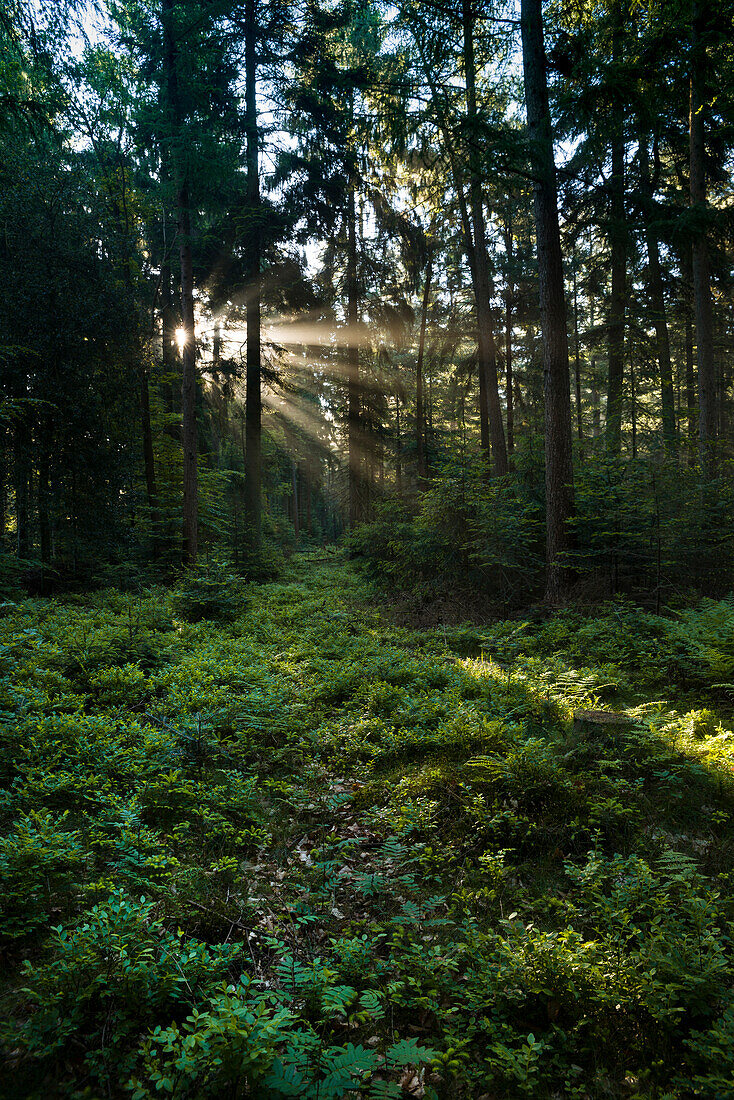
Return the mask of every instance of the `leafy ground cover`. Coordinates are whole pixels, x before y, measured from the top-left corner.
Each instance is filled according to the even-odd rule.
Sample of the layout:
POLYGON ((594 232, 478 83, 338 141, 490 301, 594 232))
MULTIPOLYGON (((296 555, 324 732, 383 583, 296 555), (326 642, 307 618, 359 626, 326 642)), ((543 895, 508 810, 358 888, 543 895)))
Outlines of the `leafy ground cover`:
POLYGON ((653 616, 625 603, 533 620, 415 631, 388 621, 368 587, 339 554, 298 555, 283 581, 246 589, 210 575, 178 591, 104 592, 63 601, 35 600, 4 606, 0 624, 2 1039, 5 1065, 0 1092, 7 1097, 478 1097, 733 1097, 734 1035, 732 854, 734 850, 731 708, 734 674, 734 603, 708 601, 675 616, 653 616), (579 709, 614 710, 627 718, 611 726, 573 724, 579 709))

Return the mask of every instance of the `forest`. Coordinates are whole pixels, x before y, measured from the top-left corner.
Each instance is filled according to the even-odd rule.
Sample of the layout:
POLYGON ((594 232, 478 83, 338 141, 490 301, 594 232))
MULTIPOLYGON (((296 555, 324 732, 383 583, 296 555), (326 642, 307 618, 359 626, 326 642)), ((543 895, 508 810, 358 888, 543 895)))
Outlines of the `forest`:
POLYGON ((0 1098, 94 1100, 340 1098, 440 1100, 734 1100, 734 0, 0 0, 0 1098))

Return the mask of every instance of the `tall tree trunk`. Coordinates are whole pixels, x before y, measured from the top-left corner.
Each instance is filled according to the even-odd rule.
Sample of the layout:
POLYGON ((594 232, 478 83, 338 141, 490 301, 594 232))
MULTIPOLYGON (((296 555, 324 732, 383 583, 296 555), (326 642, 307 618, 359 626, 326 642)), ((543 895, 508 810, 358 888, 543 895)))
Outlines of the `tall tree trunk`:
MULTIPOLYGON (((592 354, 590 361, 590 369, 592 392, 591 396, 592 402, 592 438, 597 441, 601 435, 601 397, 599 389, 599 381, 597 371, 597 361, 596 356, 592 354)), ((594 294, 590 294, 589 299, 589 327, 593 331, 595 323, 594 294)), ((592 231, 590 227, 589 236, 589 264, 593 267, 594 255, 594 244, 592 231)))
POLYGON ((296 542, 298 542, 300 535, 299 501, 298 484, 298 471, 296 461, 292 459, 292 495, 293 517, 294 534, 296 542))
POLYGON ((193 279, 193 268, 188 184, 184 183, 179 192, 178 203, 180 240, 182 326, 184 331, 184 340, 182 350, 182 436, 183 458, 183 513, 184 559, 187 565, 196 565, 198 550, 198 495, 196 389, 196 343, 194 322, 193 279))
POLYGON ((222 430, 224 421, 223 396, 220 376, 221 358, 221 323, 217 318, 214 323, 212 350, 212 364, 211 368, 212 382, 212 414, 211 419, 212 441, 212 450, 215 467, 219 468, 221 460, 222 430))
POLYGON ((474 44, 474 15, 472 0, 462 0, 463 44, 467 103, 470 185, 470 199, 474 246, 474 263, 473 267, 478 326, 480 402, 483 388, 487 412, 488 428, 495 473, 499 476, 506 474, 508 468, 507 453, 498 384, 497 353, 490 303, 491 290, 482 189, 478 118, 476 99, 476 82, 474 44))
POLYGON ((632 458, 634 461, 637 457, 637 421, 636 398, 635 379, 634 364, 630 363, 630 401, 632 458))
MULTIPOLYGON (((617 458, 621 452, 626 296, 626 238, 625 209, 625 152, 622 108, 615 104, 612 109, 612 119, 610 201, 611 296, 608 331, 608 389, 606 423, 606 441, 609 454, 617 458)), ((612 52, 613 62, 619 61, 622 16, 620 2, 614 4, 615 25, 612 38, 612 52)))
POLYGON ((514 450, 514 421, 512 324, 513 288, 511 265, 513 258, 513 237, 511 217, 508 215, 504 230, 504 241, 508 268, 505 292, 505 368, 508 464, 512 469, 512 457, 514 450))
POLYGON ((575 396, 577 419, 577 430, 579 442, 583 442, 583 427, 580 358, 579 326, 578 319, 578 293, 576 265, 574 256, 573 283, 574 333, 575 388, 575 396))
POLYGON ((594 439, 598 439, 601 434, 601 407, 600 396, 597 377, 597 366, 596 357, 592 356, 591 360, 592 392, 592 434, 594 439))
POLYGON ((690 195, 692 211, 697 223, 694 228, 692 252, 692 269, 698 369, 699 425, 700 458, 704 471, 711 474, 714 469, 714 452, 717 433, 717 385, 713 333, 713 316, 709 268, 706 217, 707 212, 705 150, 704 93, 707 63, 705 46, 701 34, 703 17, 702 6, 694 0, 691 39, 689 134, 690 138, 690 195))
POLYGON ((396 393, 396 443, 395 450, 396 472, 396 491, 398 495, 402 495, 402 446, 400 416, 400 396, 396 393))
POLYGON ((570 400, 567 318, 558 214, 556 176, 547 83, 546 59, 543 36, 542 0, 521 0, 521 25, 525 97, 534 174, 534 200, 544 363, 547 565, 546 600, 555 602, 562 598, 567 588, 569 573, 564 557, 571 544, 569 522, 573 512, 572 426, 570 400))
POLYGON ((258 126, 256 94, 256 38, 257 34, 255 0, 247 0, 245 13, 246 111, 247 157, 247 192, 250 223, 250 249, 249 278, 246 308, 247 339, 246 429, 245 509, 253 545, 260 546, 262 515, 262 452, 261 331, 261 249, 258 126))
POLYGON ((357 267, 356 186, 353 169, 349 181, 347 215, 347 256, 346 279, 347 303, 347 377, 348 399, 348 453, 349 475, 349 512, 350 526, 358 523, 362 517, 362 507, 360 417, 358 320, 358 303, 359 293, 357 267))
MULTIPOLYGON (((193 293, 194 289, 188 169, 180 161, 180 156, 172 156, 176 185, 177 222, 181 279, 181 310, 183 334, 182 359, 182 434, 183 466, 183 554, 185 563, 192 566, 196 563, 198 551, 198 488, 196 398, 196 346, 193 293)), ((179 152, 182 140, 183 117, 178 80, 178 53, 173 24, 175 7, 174 0, 162 0, 162 7, 165 47, 164 58, 168 108, 171 116, 170 123, 174 130, 173 142, 179 152)))
POLYGON ((654 197, 649 165, 649 154, 647 134, 641 129, 639 139, 639 163, 646 245, 648 260, 648 286, 656 336, 656 352, 658 361, 661 392, 662 424, 663 439, 666 450, 673 456, 676 449, 676 426, 673 381, 669 336, 666 315, 658 236, 654 223, 655 211, 654 197))
POLYGON ((416 369, 416 433, 417 455, 417 468, 419 484, 424 483, 426 478, 425 443, 424 383, 423 376, 423 368, 428 307, 431 287, 433 267, 433 254, 429 253, 422 299, 418 354, 416 369))
POLYGON ((695 374, 693 301, 692 246, 690 242, 683 246, 680 253, 681 277, 680 304, 684 317, 684 354, 685 376, 686 424, 688 463, 691 467, 696 463, 698 430, 697 424, 696 378, 695 374))

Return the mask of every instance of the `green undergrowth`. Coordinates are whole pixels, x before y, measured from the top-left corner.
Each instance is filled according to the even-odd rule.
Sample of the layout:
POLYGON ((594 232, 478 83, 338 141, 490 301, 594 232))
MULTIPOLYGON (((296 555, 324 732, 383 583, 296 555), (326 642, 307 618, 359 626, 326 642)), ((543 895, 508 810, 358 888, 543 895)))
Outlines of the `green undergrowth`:
POLYGON ((5 604, 0 619, 0 815, 3 1097, 429 1097, 734 1098, 733 815, 734 603, 708 601, 675 616, 652 616, 625 602, 533 620, 416 632, 387 621, 339 554, 298 555, 281 582, 241 588, 211 573, 176 588, 5 604), (573 724, 574 712, 599 709, 623 712, 627 722, 573 724))

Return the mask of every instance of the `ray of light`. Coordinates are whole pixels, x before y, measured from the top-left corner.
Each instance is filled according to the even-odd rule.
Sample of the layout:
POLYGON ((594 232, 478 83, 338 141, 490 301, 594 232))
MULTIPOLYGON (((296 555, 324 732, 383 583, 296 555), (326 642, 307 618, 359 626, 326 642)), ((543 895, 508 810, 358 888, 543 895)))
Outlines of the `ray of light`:
POLYGON ((337 451, 340 450, 329 437, 334 421, 332 417, 329 421, 323 415, 319 415, 314 408, 296 402, 271 391, 266 391, 263 395, 263 404, 267 410, 285 419, 309 438, 319 443, 324 447, 337 451))

